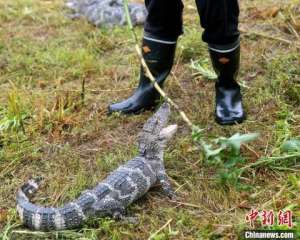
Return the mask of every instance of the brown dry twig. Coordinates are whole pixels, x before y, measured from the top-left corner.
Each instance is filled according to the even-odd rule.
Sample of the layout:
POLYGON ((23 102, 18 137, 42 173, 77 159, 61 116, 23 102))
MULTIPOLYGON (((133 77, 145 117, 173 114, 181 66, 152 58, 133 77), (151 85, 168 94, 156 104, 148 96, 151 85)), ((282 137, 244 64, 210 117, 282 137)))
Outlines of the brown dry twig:
POLYGON ((300 43, 282 38, 269 35, 265 33, 253 31, 245 30, 247 29, 239 28, 240 32, 245 34, 248 35, 254 35, 260 37, 266 38, 267 39, 274 40, 290 45, 294 46, 298 49, 300 49, 300 43))
POLYGON ((149 240, 153 239, 153 238, 168 226, 173 220, 174 219, 169 219, 166 223, 153 234, 151 234, 151 236, 147 239, 149 240))

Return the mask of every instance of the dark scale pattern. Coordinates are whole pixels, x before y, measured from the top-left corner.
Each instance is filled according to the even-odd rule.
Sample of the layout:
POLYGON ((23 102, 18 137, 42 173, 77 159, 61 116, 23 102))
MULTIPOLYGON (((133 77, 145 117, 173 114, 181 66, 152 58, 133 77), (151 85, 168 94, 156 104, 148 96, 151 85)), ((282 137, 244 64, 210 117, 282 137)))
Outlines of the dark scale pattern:
MULTIPOLYGON (((123 196, 127 195, 131 193, 136 189, 134 185, 130 182, 127 180, 130 179, 130 173, 127 172, 128 176, 127 177, 122 179, 122 181, 117 182, 114 184, 114 188, 118 191, 120 192, 121 196, 123 196)), ((120 171, 119 173, 125 173, 120 171)))
POLYGON ((20 206, 24 209, 23 216, 23 224, 31 229, 34 229, 34 226, 32 221, 33 217, 33 214, 37 211, 36 207, 32 207, 30 203, 27 202, 23 204, 20 206))
POLYGON ((92 207, 93 205, 96 201, 96 199, 92 196, 86 193, 82 193, 79 198, 75 201, 82 210, 82 211, 86 217, 88 217, 93 213, 92 211, 92 207))
POLYGON ((121 201, 124 206, 126 206, 147 192, 150 186, 156 182, 156 177, 153 173, 150 168, 146 163, 146 159, 139 157, 134 158, 136 159, 131 160, 111 174, 107 178, 104 182, 112 187, 115 191, 110 193, 110 197, 117 200, 121 201), (129 196, 123 199, 122 196, 129 196))
POLYGON ((75 207, 74 205, 68 204, 58 212, 63 216, 65 224, 65 226, 67 229, 71 229, 79 226, 83 224, 83 220, 84 220, 82 216, 80 216, 78 211, 75 207))
POLYGON ((76 201, 76 202, 78 205, 79 206, 83 209, 87 209, 91 207, 94 202, 96 201, 91 195, 87 194, 83 193, 85 194, 81 194, 77 200, 76 201))
POLYGON ((109 185, 113 188, 118 188, 116 187, 127 181, 126 179, 129 175, 129 173, 124 171, 119 171, 117 170, 108 176, 103 182, 109 185))
POLYGON ((98 199, 102 199, 103 198, 108 194, 110 193, 110 189, 106 186, 100 183, 100 184, 97 185, 93 190, 96 194, 98 198, 98 199))
POLYGON ((43 230, 47 230, 47 231, 51 230, 55 230, 54 216, 55 214, 54 210, 50 208, 43 208, 40 215, 41 217, 41 224, 40 228, 43 230))
POLYGON ((114 174, 114 176, 110 176, 110 180, 108 178, 106 183, 111 185, 115 190, 115 191, 109 194, 110 197, 117 200, 121 202, 124 207, 128 206, 132 201, 132 196, 136 190, 137 187, 127 180, 129 179, 131 173, 125 170, 120 170, 119 168, 114 174))
POLYGON ((138 190, 137 195, 136 194, 135 200, 139 198, 143 195, 148 191, 150 186, 148 186, 147 179, 146 179, 143 177, 138 173, 132 173, 131 178, 133 182, 137 185, 138 190))
POLYGON ((151 182, 151 184, 154 184, 156 181, 156 173, 151 169, 149 168, 151 167, 150 164, 147 164, 147 160, 145 158, 141 157, 136 157, 136 158, 128 162, 124 165, 124 167, 129 168, 134 170, 138 169, 142 171, 145 176, 150 178, 151 182))
POLYGON ((129 168, 134 170, 137 169, 143 170, 145 166, 145 159, 141 157, 138 157, 134 158, 134 159, 127 162, 124 166, 125 167, 129 168))

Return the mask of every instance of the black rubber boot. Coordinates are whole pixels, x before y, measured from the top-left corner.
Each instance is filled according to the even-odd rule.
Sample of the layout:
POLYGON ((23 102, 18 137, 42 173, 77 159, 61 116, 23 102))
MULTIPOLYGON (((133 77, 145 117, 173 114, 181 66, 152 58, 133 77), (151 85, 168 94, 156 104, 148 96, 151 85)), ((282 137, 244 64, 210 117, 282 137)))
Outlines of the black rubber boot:
MULTIPOLYGON (((157 83, 162 87, 165 80, 169 74, 171 70, 173 63, 176 46, 176 43, 172 44, 168 43, 164 43, 143 39, 142 50, 144 58, 151 72, 155 78, 157 83)), ((109 113, 118 112, 125 114, 137 114, 145 110, 149 110, 156 106, 159 101, 160 96, 147 76, 146 77, 144 71, 141 67, 140 79, 138 87, 135 91, 132 96, 125 100, 118 103, 112 104, 108 106, 109 113)))
POLYGON ((246 115, 243 109, 242 98, 240 87, 236 81, 239 69, 240 61, 240 47, 238 47, 231 52, 221 53, 210 49, 210 54, 212 62, 214 69, 217 73, 218 79, 215 86, 216 92, 216 97, 215 116, 216 122, 222 125, 231 125, 241 123, 246 119, 246 115))

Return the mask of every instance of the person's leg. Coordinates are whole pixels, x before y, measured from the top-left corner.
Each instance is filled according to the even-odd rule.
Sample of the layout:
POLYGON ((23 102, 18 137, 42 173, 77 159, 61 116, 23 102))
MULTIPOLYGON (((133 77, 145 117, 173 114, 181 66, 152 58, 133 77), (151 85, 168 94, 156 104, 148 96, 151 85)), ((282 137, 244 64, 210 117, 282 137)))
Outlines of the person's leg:
POLYGON ((240 47, 238 26, 239 10, 238 0, 216 0, 212 1, 208 0, 196 0, 197 5, 200 16, 201 26, 205 29, 202 37, 205 42, 207 42, 213 66, 217 74, 218 78, 216 85, 216 104, 215 115, 217 123, 224 125, 244 122, 245 114, 243 110, 242 101, 242 97, 240 92, 240 88, 236 80, 238 75, 240 60, 240 47))
MULTIPOLYGON (((182 32, 182 15, 183 5, 181 0, 145 0, 146 6, 148 11, 148 15, 144 29, 144 35, 142 45, 143 56, 151 72, 154 76, 161 87, 162 87, 164 82, 171 70, 175 53, 177 38, 182 32)), ((144 110, 149 109, 156 105, 159 99, 159 95, 146 75, 141 66, 140 78, 138 87, 131 97, 118 103, 112 104, 108 107, 109 113, 116 112, 120 112, 126 114, 138 113, 144 110)))

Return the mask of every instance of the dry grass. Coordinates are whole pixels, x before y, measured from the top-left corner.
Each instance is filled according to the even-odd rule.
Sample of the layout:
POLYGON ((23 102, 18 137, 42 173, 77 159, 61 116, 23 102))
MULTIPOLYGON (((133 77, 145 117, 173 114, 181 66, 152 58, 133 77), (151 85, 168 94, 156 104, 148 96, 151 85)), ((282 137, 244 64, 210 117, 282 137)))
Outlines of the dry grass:
MULTIPOLYGON (((45 1, 21 0, 10 1, 0 0, 0 110, 8 108, 8 96, 12 96, 26 117, 24 121, 25 135, 20 131, 7 131, 0 133, 0 227, 2 231, 0 235, 3 239, 146 239, 171 219, 170 223, 153 239, 237 239, 241 230, 248 227, 244 219, 250 207, 279 210, 292 205, 298 221, 300 204, 299 191, 300 177, 298 160, 288 169, 282 170, 273 166, 284 168, 284 164, 260 167, 250 171, 244 184, 252 187, 247 191, 238 191, 232 186, 225 187, 216 181, 216 170, 199 160, 199 152, 195 149, 188 129, 177 115, 173 114, 172 121, 179 123, 180 127, 176 138, 166 152, 166 168, 180 197, 180 203, 169 202, 155 189, 129 209, 129 213, 139 216, 140 223, 136 226, 107 219, 92 221, 81 230, 46 234, 25 232, 18 226, 19 222, 15 210, 15 194, 18 187, 31 176, 45 176, 46 184, 37 198, 40 203, 60 205, 75 197, 83 190, 94 185, 113 169, 136 154, 136 135, 151 113, 131 117, 105 115, 108 103, 127 97, 137 83, 139 67, 130 35, 126 28, 106 29, 96 29, 83 20, 73 21, 65 19, 62 0, 45 1), (83 106, 80 99, 81 83, 84 78, 86 82, 86 98, 83 106)), ((300 41, 289 26, 291 15, 299 22, 300 14, 296 1, 273 0, 263 1, 242 1, 241 27, 248 33, 242 36, 242 63, 240 79, 247 88, 243 88, 248 120, 242 125, 230 127, 219 127, 213 119, 214 82, 193 76, 189 59, 206 60, 208 56, 205 44, 200 41, 200 30, 194 2, 187 1, 185 15, 185 34, 179 42, 175 66, 173 70, 175 77, 169 78, 166 90, 194 122, 204 128, 206 137, 230 136, 235 133, 261 132, 261 138, 250 145, 254 152, 246 148, 242 150, 249 162, 257 161, 257 156, 269 156, 279 154, 282 141, 294 137, 299 137, 300 123, 300 55, 295 43, 300 41), (267 11, 275 6, 281 6, 280 14, 275 17, 265 17, 256 9, 267 11), (252 33, 254 30, 275 38, 270 39, 252 33), (286 44, 279 39, 283 38, 295 44, 286 44)), ((139 37, 142 31, 138 29, 139 37)))

